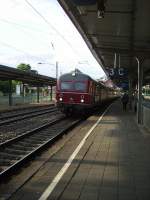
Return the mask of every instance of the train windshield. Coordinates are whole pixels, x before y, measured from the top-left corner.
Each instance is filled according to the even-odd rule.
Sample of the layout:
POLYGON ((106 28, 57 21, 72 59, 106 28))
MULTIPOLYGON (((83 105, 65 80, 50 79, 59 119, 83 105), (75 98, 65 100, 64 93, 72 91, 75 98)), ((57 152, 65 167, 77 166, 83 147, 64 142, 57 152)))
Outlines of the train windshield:
POLYGON ((86 92, 86 89, 87 87, 85 82, 61 82, 60 87, 62 91, 75 91, 86 92))
POLYGON ((86 84, 82 82, 75 82, 74 85, 74 90, 79 91, 86 92, 86 84))
POLYGON ((68 90, 73 90, 73 83, 71 82, 61 82, 61 88, 60 86, 61 90, 70 91, 68 90))

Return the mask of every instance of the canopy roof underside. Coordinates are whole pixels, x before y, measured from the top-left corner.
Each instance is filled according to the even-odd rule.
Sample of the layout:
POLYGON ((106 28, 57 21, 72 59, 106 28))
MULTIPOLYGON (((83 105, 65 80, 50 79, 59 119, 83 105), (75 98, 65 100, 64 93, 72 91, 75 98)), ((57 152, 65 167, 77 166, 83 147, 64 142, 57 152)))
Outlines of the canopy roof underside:
POLYGON ((74 0, 59 0, 59 2, 73 22, 83 37, 91 51, 97 60, 101 65, 105 72, 107 67, 110 68, 114 67, 114 60, 116 67, 127 68, 130 77, 136 82, 137 78, 137 65, 136 56, 142 64, 144 72, 143 74, 144 82, 145 84, 150 82, 150 27, 149 23, 150 15, 150 1, 144 0, 104 0, 104 4, 105 8, 104 18, 98 18, 98 2, 103 0, 97 0, 95 4, 89 5, 80 5, 74 0))

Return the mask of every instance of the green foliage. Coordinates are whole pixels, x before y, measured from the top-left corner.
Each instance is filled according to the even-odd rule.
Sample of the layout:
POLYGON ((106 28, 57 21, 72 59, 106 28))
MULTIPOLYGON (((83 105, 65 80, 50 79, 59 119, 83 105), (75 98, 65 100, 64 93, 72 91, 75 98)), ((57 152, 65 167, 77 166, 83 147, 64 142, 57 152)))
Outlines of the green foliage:
POLYGON ((0 81, 0 91, 4 93, 8 93, 6 92, 9 91, 9 86, 8 81, 0 81))
MULTIPOLYGON (((31 66, 29 64, 21 63, 17 66, 17 69, 24 71, 28 71, 27 72, 31 71, 31 66)), ((22 82, 17 80, 16 79, 15 84, 21 84, 22 82)))
MULTIPOLYGON (((0 90, 4 95, 9 93, 9 81, 1 81, 0 79, 0 90)), ((12 92, 15 92, 15 88, 16 86, 15 82, 12 82, 12 92)))
MULTIPOLYGON (((1 95, 4 94, 4 95, 9 93, 9 81, 4 81, 0 80, 0 91, 1 95)), ((37 74, 37 72, 38 71, 34 70, 32 72, 31 67, 29 64, 21 63, 17 66, 17 69, 24 71, 31 72, 37 74)), ((15 92, 16 86, 17 84, 21 84, 21 81, 15 80, 13 80, 12 83, 12 92, 15 92)))
POLYGON ((31 66, 28 64, 22 63, 18 65, 17 68, 18 69, 22 70, 23 71, 31 71, 31 66))

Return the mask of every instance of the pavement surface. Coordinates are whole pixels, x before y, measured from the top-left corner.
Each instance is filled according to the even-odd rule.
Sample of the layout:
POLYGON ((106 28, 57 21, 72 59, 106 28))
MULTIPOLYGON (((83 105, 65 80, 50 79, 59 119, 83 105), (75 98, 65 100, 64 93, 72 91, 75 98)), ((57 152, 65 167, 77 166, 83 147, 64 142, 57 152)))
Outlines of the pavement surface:
POLYGON ((83 124, 72 131, 71 136, 61 148, 61 149, 48 159, 48 160, 32 178, 24 184, 24 186, 17 191, 10 199, 15 200, 19 199, 26 200, 35 200, 33 199, 44 200, 46 199, 51 200, 120 200, 149 200, 150 198, 150 133, 142 127, 137 125, 135 115, 132 111, 123 111, 121 103, 119 100, 112 104, 112 105, 94 129, 89 134, 89 131, 99 118, 99 116, 97 115, 92 116, 86 120, 83 124), (90 135, 84 140, 84 143, 77 154, 72 161, 68 161, 69 157, 73 154, 87 133, 90 135), (65 172, 60 178, 55 179, 59 175, 66 163, 70 165, 65 172))

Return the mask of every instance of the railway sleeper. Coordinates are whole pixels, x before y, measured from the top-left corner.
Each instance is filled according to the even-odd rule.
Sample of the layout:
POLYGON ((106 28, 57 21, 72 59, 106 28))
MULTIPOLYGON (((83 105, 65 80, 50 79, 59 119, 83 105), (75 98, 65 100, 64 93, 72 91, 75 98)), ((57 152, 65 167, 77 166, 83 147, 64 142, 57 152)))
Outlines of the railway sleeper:
POLYGON ((17 144, 22 145, 26 147, 33 148, 37 147, 38 146, 37 142, 36 144, 34 144, 30 141, 31 142, 26 142, 22 141, 17 144))
POLYGON ((24 155, 28 153, 29 152, 31 151, 28 151, 18 150, 11 148, 6 148, 4 151, 4 152, 9 153, 15 154, 14 153, 17 155, 24 155))
POLYGON ((14 160, 12 159, 17 160, 21 159, 22 156, 21 156, 14 154, 13 155, 5 152, 1 152, 0 155, 1 158, 6 158, 6 156, 8 160, 9 159, 14 160))
POLYGON ((45 137, 49 137, 53 135, 53 133, 49 132, 43 134, 42 132, 40 135, 45 137))
POLYGON ((10 160, 6 158, 7 159, 0 159, 0 165, 3 166, 9 166, 15 163, 17 161, 15 160, 10 160))
POLYGON ((18 150, 21 151, 19 150, 23 151, 21 150, 26 151, 30 151, 34 148, 32 147, 24 146, 16 144, 15 144, 11 146, 15 148, 15 150, 18 150))
POLYGON ((25 115, 29 114, 27 115, 34 113, 40 112, 44 111, 42 112, 47 111, 53 111, 54 109, 54 111, 58 109, 54 108, 50 108, 52 109, 48 108, 43 108, 45 109, 37 109, 39 110, 32 109, 30 112, 30 110, 22 112, 23 113, 17 113, 11 114, 5 115, 7 114, 3 115, 5 114, 1 115, 0 116, 0 120, 3 120, 3 118, 7 119, 8 118, 20 116, 25 115))
POLYGON ((41 139, 42 136, 43 138, 46 137, 44 138, 51 136, 53 134, 51 132, 47 132, 45 133, 41 133, 38 135, 41 139))
POLYGON ((47 139, 50 135, 46 135, 43 133, 40 134, 36 136, 31 136, 31 138, 35 138, 35 139, 43 141, 43 140, 47 139))
POLYGON ((38 136, 34 136, 29 138, 31 139, 29 140, 32 140, 42 143, 45 141, 45 137, 44 139, 40 137, 42 136, 36 137, 38 136))
POLYGON ((37 145, 38 146, 42 144, 44 142, 41 142, 38 140, 31 139, 33 140, 29 139, 25 139, 25 142, 27 142, 33 145, 33 146, 37 145))

